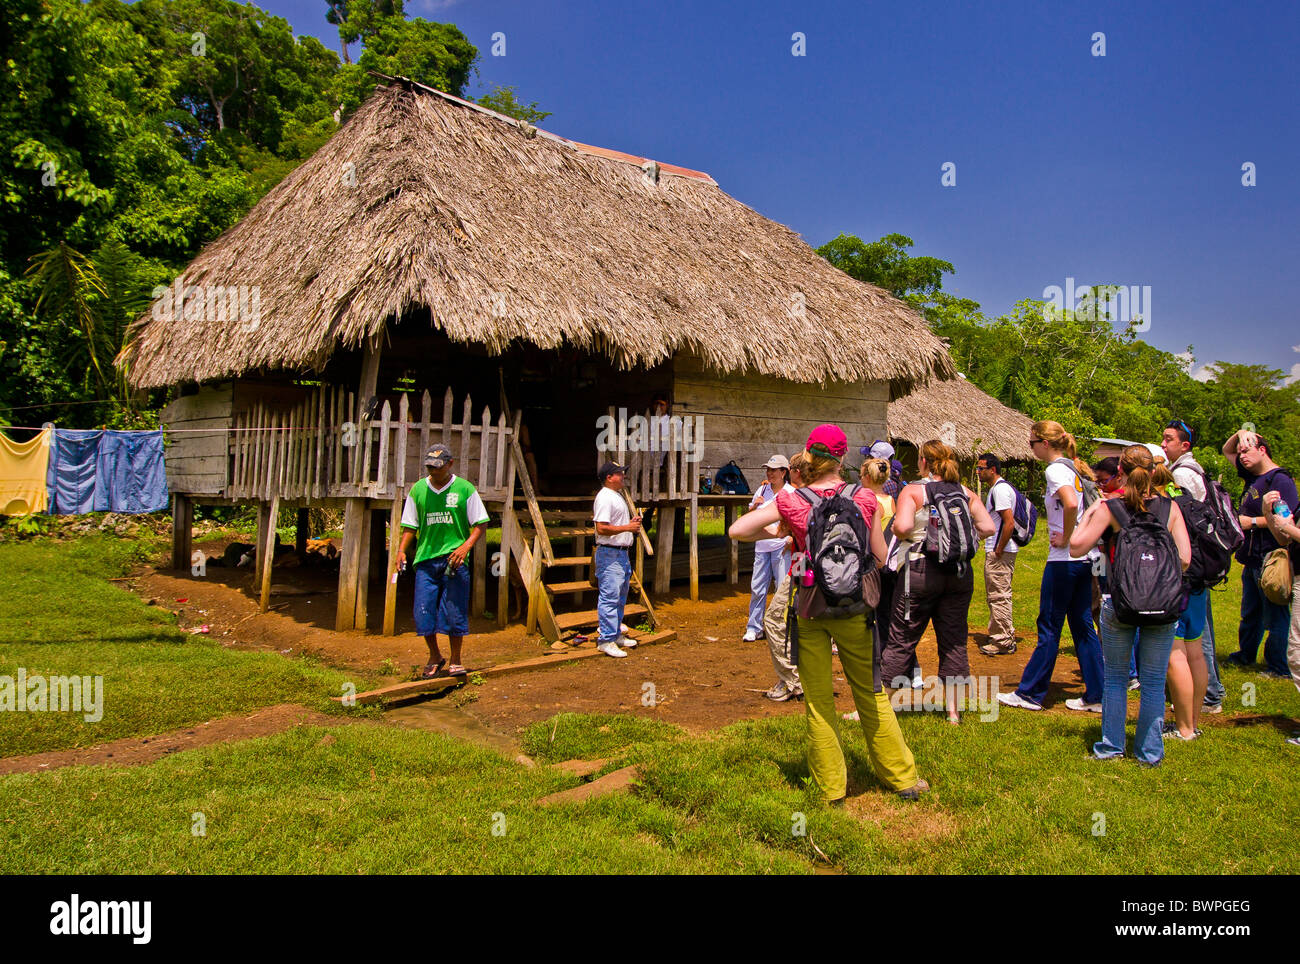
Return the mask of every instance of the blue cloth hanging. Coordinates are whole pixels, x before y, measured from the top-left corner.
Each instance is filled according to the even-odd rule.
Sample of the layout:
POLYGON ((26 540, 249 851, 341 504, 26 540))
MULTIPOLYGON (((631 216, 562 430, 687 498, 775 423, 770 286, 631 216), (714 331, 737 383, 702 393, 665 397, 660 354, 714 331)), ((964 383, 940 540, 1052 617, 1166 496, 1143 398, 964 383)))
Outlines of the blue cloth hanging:
POLYGON ((110 511, 122 513, 144 513, 167 509, 169 501, 165 477, 163 436, 161 430, 143 432, 55 429, 47 477, 51 514, 76 514, 94 511, 110 511))

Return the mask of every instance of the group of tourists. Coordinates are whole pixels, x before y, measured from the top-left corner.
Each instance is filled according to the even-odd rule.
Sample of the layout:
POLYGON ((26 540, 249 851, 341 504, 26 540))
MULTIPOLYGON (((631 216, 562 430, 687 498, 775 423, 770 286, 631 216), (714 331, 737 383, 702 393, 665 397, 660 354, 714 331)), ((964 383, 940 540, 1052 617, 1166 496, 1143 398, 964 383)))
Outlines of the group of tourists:
MULTIPOLYGON (((919 479, 907 484, 889 443, 864 446, 856 483, 846 470, 848 438, 835 424, 816 427, 795 456, 773 455, 764 466, 766 479, 728 535, 756 545, 745 641, 766 640, 777 681, 765 695, 775 701, 805 699, 811 776, 829 801, 843 800, 847 779, 832 685, 832 655, 837 653, 856 708, 844 717, 860 722, 878 779, 907 800, 927 790, 897 723, 890 691, 922 685, 916 647, 927 627, 934 626, 947 720, 960 724, 962 683, 971 681, 967 644, 975 558, 981 545, 990 618, 982 654, 995 658, 1016 652, 1012 583, 1018 551, 1034 537, 1038 510, 1005 478, 998 457, 985 452, 975 464, 984 498, 962 484, 954 450, 935 439, 918 449, 919 479)), ((1066 710, 1101 714, 1102 732, 1092 751, 1097 760, 1125 755, 1128 691, 1140 689, 1133 755, 1145 765, 1162 762, 1165 740, 1191 741, 1201 736, 1201 716, 1221 712, 1225 691, 1218 677, 1209 589, 1224 580, 1231 554, 1240 562, 1243 591, 1237 649, 1226 660, 1253 667, 1262 642, 1266 673, 1300 682, 1300 501, 1292 476, 1273 461, 1268 440, 1248 428, 1231 436, 1222 449, 1247 485, 1238 507, 1193 458, 1194 430, 1177 418, 1164 430, 1160 446, 1130 445, 1118 456, 1089 465, 1077 456, 1075 438, 1054 420, 1033 423, 1028 443, 1045 470, 1044 511, 1049 547, 1041 578, 1036 644, 1015 688, 996 695, 1002 705, 1034 712, 1048 706, 1062 632, 1069 628, 1085 687, 1082 696, 1063 701, 1066 710), (1174 708, 1166 722, 1166 691, 1174 708)), ((464 674, 462 647, 468 628, 469 573, 465 558, 484 534, 489 515, 473 485, 453 473, 451 451, 440 443, 425 456, 428 475, 413 486, 405 502, 398 565, 415 565, 415 627, 429 647, 425 678, 464 674), (449 639, 451 665, 438 648, 439 633, 449 639)), ((636 644, 622 622, 632 570, 629 553, 642 523, 622 491, 624 468, 609 461, 597 473, 601 487, 593 503, 599 651, 618 659, 636 644)))
MULTIPOLYGON (((1041 579, 1036 645, 1015 689, 997 694, 999 704, 1032 712, 1048 706, 1062 634, 1068 626, 1083 677, 1084 694, 1062 702, 1069 711, 1100 714, 1103 731, 1092 752, 1096 760, 1125 756, 1128 691, 1141 690, 1132 754, 1143 764, 1160 764, 1166 740, 1197 740, 1202 715, 1221 712, 1225 691, 1218 677, 1209 589, 1224 581, 1232 556, 1240 565, 1243 593, 1237 651, 1225 658, 1236 665, 1252 667, 1263 641, 1265 674, 1300 681, 1300 545, 1296 483, 1270 458, 1268 440, 1248 429, 1233 435, 1222 448, 1247 485, 1238 507, 1191 456, 1196 434, 1179 418, 1164 430, 1160 445, 1129 445, 1120 455, 1089 465, 1078 457, 1075 438, 1054 420, 1034 422, 1028 442, 1045 471, 1044 512, 1049 547, 1041 579), (1173 713, 1166 721, 1166 693, 1173 713)), ((755 564, 746 641, 765 637, 778 682, 765 695, 774 701, 805 698, 810 772, 829 801, 844 795, 843 757, 837 740, 830 657, 837 650, 857 710, 843 717, 861 723, 878 779, 907 799, 926 789, 898 728, 889 691, 920 685, 915 649, 928 625, 934 627, 947 720, 960 724, 962 683, 971 681, 967 645, 976 540, 982 540, 990 629, 980 652, 994 658, 1017 652, 1011 585, 1018 551, 1034 537, 1038 511, 1002 474, 1002 461, 989 452, 975 463, 984 499, 962 484, 953 449, 934 439, 919 447, 917 481, 899 485, 892 447, 880 441, 864 449, 856 483, 846 469, 847 439, 838 427, 823 424, 792 459, 777 454, 766 463, 767 480, 728 535, 739 541, 757 541, 764 558, 755 564), (861 531, 853 530, 850 505, 860 514, 861 531)))

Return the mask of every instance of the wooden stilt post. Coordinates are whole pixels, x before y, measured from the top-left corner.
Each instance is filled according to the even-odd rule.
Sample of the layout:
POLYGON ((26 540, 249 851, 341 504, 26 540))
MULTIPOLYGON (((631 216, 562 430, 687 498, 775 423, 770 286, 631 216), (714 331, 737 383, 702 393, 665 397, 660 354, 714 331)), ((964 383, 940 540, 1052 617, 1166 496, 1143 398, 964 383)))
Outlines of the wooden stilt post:
POLYGON ((310 533, 309 509, 301 506, 297 511, 295 533, 295 550, 300 557, 305 555, 308 540, 310 533))
POLYGON ((661 504, 658 509, 658 523, 655 576, 652 590, 657 594, 663 594, 669 591, 670 583, 674 536, 678 506, 671 504, 661 504))
MULTIPOLYGON (((729 539, 728 583, 732 585, 738 584, 739 568, 739 542, 729 539)), ((724 519, 725 531, 730 529, 731 524, 736 520, 738 506, 731 504, 727 504, 724 511, 724 519)))
POLYGON ((402 541, 402 532, 400 523, 402 510, 404 505, 404 496, 400 494, 392 503, 389 513, 388 563, 386 573, 384 611, 382 633, 386 636, 395 635, 395 617, 397 597, 397 583, 398 579, 397 556, 402 541))
MULTIPOLYGON (((505 628, 508 621, 510 576, 513 539, 518 538, 515 513, 513 507, 516 472, 516 464, 513 457, 506 458, 506 450, 502 445, 504 431, 498 440, 498 460, 506 462, 505 486, 505 497, 502 514, 502 532, 500 552, 500 570, 498 578, 496 620, 499 628, 505 628)), ((517 435, 521 422, 521 412, 516 412, 513 423, 513 431, 517 435)), ((504 402, 504 386, 502 386, 502 397, 504 402)))
MULTIPOLYGON (((260 599, 259 612, 266 613, 269 608, 274 553, 277 542, 276 528, 280 500, 278 495, 274 495, 268 507, 264 502, 259 511, 266 514, 264 541, 259 544, 257 556, 260 590, 260 599)), ((264 527, 259 524, 259 532, 264 527)))
POLYGON ((173 521, 173 535, 172 568, 177 570, 190 569, 192 562, 192 540, 193 504, 190 498, 176 493, 172 499, 173 521))
POLYGON ((372 537, 372 515, 368 500, 362 499, 361 518, 360 549, 356 577, 356 594, 355 627, 363 632, 367 631, 369 577, 373 542, 372 537))
POLYGON ((545 591, 542 587, 542 573, 543 567, 541 553, 541 534, 535 536, 532 554, 532 569, 528 581, 528 595, 526 625, 526 634, 531 635, 536 633, 541 594, 545 591))
POLYGON ((693 602, 699 600, 699 570, 698 547, 698 493, 692 492, 690 496, 689 510, 690 514, 689 521, 690 598, 693 602))
POLYGON ((338 598, 336 616, 336 631, 345 631, 356 627, 357 575, 364 534, 363 527, 365 508, 365 499, 350 498, 345 501, 343 544, 340 556, 338 598))

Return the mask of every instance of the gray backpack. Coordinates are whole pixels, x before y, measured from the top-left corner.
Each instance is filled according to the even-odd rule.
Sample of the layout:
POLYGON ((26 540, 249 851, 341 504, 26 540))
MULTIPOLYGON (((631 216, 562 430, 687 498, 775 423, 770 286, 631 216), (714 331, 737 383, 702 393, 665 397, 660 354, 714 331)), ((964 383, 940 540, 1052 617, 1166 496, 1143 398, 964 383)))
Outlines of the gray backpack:
POLYGON ((1081 520, 1084 514, 1099 498, 1099 491, 1095 482, 1079 474, 1073 460, 1064 457, 1054 460, 1052 464, 1062 464, 1068 467, 1077 477, 1082 487, 1082 494, 1078 508, 1076 519, 1081 520))

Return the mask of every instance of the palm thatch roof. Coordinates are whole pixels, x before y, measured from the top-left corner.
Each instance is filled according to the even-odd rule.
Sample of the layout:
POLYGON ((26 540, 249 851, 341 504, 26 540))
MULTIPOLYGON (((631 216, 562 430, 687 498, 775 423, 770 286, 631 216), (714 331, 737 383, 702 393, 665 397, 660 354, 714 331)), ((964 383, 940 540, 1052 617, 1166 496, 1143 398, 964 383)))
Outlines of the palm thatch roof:
POLYGON ((981 452, 991 452, 1003 459, 1028 460, 1034 458, 1028 441, 1033 420, 986 394, 963 377, 945 381, 933 381, 890 403, 887 408, 888 437, 918 446, 931 439, 953 439, 959 459, 976 458, 981 452))
POLYGON ((944 345, 905 303, 832 267, 794 233, 726 195, 708 175, 566 140, 402 78, 389 78, 314 156, 300 165, 186 267, 178 284, 213 287, 256 286, 261 308, 256 324, 145 313, 119 359, 138 388, 217 379, 259 369, 319 369, 337 348, 358 346, 408 310, 427 309, 453 342, 479 342, 498 353, 516 339, 549 349, 566 344, 606 353, 622 367, 652 366, 679 350, 693 350, 718 371, 749 371, 803 381, 887 379, 897 396, 933 376, 950 377, 954 370, 944 345), (792 323, 802 311, 809 324, 792 323))

